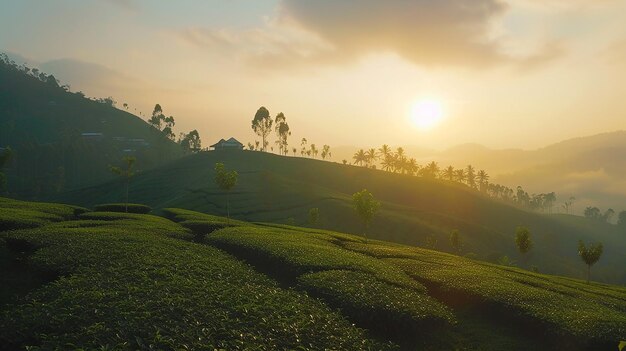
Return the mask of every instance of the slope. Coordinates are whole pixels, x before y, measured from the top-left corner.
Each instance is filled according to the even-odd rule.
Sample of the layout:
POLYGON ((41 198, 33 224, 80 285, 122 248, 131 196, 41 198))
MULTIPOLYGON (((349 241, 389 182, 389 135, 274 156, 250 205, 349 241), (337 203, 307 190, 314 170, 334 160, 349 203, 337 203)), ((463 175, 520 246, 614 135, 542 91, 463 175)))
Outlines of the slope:
POLYGON ((3 276, 18 264, 34 273, 47 272, 49 276, 0 304, 0 349, 57 349, 62 348, 119 350, 140 349, 248 349, 267 350, 304 349, 382 350, 386 349, 529 350, 600 350, 614 348, 626 335, 626 292, 624 288, 528 272, 516 268, 497 266, 443 253, 322 230, 271 224, 253 224, 180 209, 163 209, 166 218, 150 215, 89 211, 71 206, 20 202, 0 198, 0 208, 18 208, 23 211, 47 213, 60 216, 31 228, 0 232, 0 259, 14 262, 0 267, 3 276))
POLYGON ((111 174, 106 171, 109 165, 119 163, 123 156, 130 155, 138 156, 138 169, 148 169, 161 162, 181 155, 181 150, 176 144, 157 133, 138 117, 107 104, 85 98, 80 92, 72 93, 59 86, 53 76, 34 77, 32 72, 2 60, 0 55, 0 148, 11 147, 14 153, 12 162, 7 170, 8 178, 8 190, 11 195, 27 198, 36 198, 60 191, 90 184, 112 178, 111 174))
MULTIPOLYGON (((233 217, 253 221, 306 224, 308 210, 314 206, 320 209, 320 227, 362 235, 363 227, 351 208, 351 194, 364 188, 369 189, 384 205, 369 231, 369 237, 407 244, 431 247, 445 251, 451 251, 448 239, 451 230, 460 230, 464 245, 464 253, 473 253, 485 260, 495 261, 504 255, 518 259, 513 238, 516 225, 529 226, 536 244, 530 262, 542 272, 582 277, 584 266, 577 256, 576 246, 578 239, 605 243, 606 253, 594 269, 596 279, 607 282, 626 283, 626 239, 614 226, 567 220, 529 212, 492 200, 464 186, 443 181, 418 178, 316 160, 278 156, 264 153, 244 151, 240 152, 207 152, 183 158, 165 166, 138 175, 132 182, 130 200, 145 203, 155 208, 178 207, 225 215, 226 194, 218 190, 213 180, 213 167, 216 162, 224 162, 228 168, 239 171, 239 183, 230 196, 233 217)), ((118 202, 122 199, 123 188, 119 182, 109 182, 100 185, 62 194, 54 198, 60 201, 86 206, 107 202, 118 202)))

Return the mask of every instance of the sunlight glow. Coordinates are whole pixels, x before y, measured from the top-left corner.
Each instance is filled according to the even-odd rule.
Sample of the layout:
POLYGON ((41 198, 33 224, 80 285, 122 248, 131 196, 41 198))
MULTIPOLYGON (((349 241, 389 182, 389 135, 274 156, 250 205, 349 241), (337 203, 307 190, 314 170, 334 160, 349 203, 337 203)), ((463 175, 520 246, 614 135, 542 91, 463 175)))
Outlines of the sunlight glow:
POLYGON ((430 130, 437 126, 444 119, 444 113, 442 105, 440 101, 432 98, 422 99, 413 104, 410 114, 411 120, 415 127, 425 131, 430 130))

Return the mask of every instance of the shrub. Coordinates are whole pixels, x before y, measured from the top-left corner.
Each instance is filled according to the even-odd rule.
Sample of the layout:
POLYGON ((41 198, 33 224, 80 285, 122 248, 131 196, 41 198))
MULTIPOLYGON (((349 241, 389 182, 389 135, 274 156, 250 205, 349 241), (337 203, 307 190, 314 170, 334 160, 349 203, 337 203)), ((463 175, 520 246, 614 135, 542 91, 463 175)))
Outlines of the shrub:
POLYGON ((128 209, 127 213, 146 214, 151 213, 152 208, 148 206, 140 204, 135 204, 113 203, 108 204, 102 204, 94 206, 94 211, 105 212, 126 212, 126 206, 128 209))

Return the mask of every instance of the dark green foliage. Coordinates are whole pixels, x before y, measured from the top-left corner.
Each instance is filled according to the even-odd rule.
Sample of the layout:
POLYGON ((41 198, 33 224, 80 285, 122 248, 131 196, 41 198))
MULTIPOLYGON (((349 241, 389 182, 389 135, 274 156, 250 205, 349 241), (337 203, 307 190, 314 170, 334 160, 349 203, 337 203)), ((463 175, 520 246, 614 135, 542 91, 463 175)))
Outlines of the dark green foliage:
POLYGON ((340 308, 349 316, 363 325, 388 337, 392 335, 396 338, 426 337, 425 333, 453 324, 455 319, 450 310, 429 296, 412 289, 391 285, 385 282, 377 280, 374 276, 365 273, 343 270, 331 270, 321 272, 305 274, 297 278, 301 287, 310 293, 323 299, 340 308))
POLYGON ((47 223, 71 219, 82 213, 89 211, 80 207, 60 204, 38 203, 27 202, 0 197, 0 231, 17 229, 38 227, 47 223))
MULTIPOLYGON (((552 215, 532 213, 488 198, 463 186, 443 180, 433 180, 297 157, 282 157, 268 153, 246 151, 233 153, 215 152, 201 152, 173 162, 158 169, 137 175, 133 181, 133 200, 155 208, 180 207, 207 213, 225 214, 226 194, 212 182, 214 163, 222 162, 239 173, 239 186, 229 196, 233 217, 254 222, 279 222, 291 217, 298 223, 306 223, 308 209, 318 207, 323 218, 318 227, 349 233, 363 235, 363 224, 352 208, 352 194, 365 188, 374 193, 383 204, 367 232, 369 238, 422 246, 428 236, 436 237, 440 249, 447 249, 451 230, 458 229, 463 239, 463 252, 474 252, 477 258, 483 260, 496 251, 498 257, 505 255, 518 259, 519 255, 513 238, 515 227, 521 223, 531 229, 534 243, 532 263, 540 267, 542 272, 580 277, 580 259, 573 248, 563 243, 579 239, 604 242, 607 253, 594 268, 594 277, 599 281, 626 284, 626 244, 622 230, 616 226, 569 215, 552 215)), ((69 193, 54 200, 92 207, 96 203, 117 202, 121 197, 119 183, 109 183, 69 193)))
POLYGON ((514 316, 520 319, 528 319, 530 324, 539 325, 551 334, 574 337, 583 344, 608 344, 626 334, 626 292, 625 288, 602 285, 588 285, 581 281, 567 278, 537 274, 511 267, 504 267, 469 260, 453 255, 415 248, 392 246, 383 243, 367 245, 353 242, 345 245, 346 248, 371 255, 403 269, 406 273, 430 286, 440 289, 437 296, 456 305, 464 306, 482 304, 482 314, 490 308, 514 321, 514 316))
POLYGON ((457 230, 453 230, 450 234, 449 241, 450 239, 450 245, 452 248, 454 253, 459 254, 461 253, 461 249, 462 245, 461 239, 459 235, 459 231, 457 230))
POLYGON ((311 208, 308 213, 308 220, 309 224, 314 225, 316 225, 317 224, 319 220, 319 216, 320 212, 319 213, 319 208, 311 208))
POLYGON ((26 241, 38 249, 32 257, 32 265, 63 273, 63 277, 38 289, 0 313, 0 343, 6 349, 21 349, 28 345, 35 349, 114 349, 123 350, 146 349, 226 349, 230 350, 267 349, 323 349, 376 350, 389 349, 391 345, 374 342, 340 315, 319 302, 301 293, 282 289, 273 282, 227 254, 213 248, 166 237, 171 234, 186 235, 185 229, 175 224, 168 230, 159 230, 163 223, 151 220, 152 216, 116 213, 120 220, 62 222, 35 229, 3 233, 4 238, 26 241))
POLYGON ((364 234, 370 225, 372 220, 380 207, 380 203, 374 199, 373 194, 366 189, 364 189, 352 195, 352 201, 353 207, 357 214, 361 219, 365 225, 364 234))
POLYGON ((102 204, 94 206, 94 211, 109 212, 124 212, 140 214, 146 214, 151 212, 152 208, 148 206, 140 204, 113 203, 107 204, 102 204))

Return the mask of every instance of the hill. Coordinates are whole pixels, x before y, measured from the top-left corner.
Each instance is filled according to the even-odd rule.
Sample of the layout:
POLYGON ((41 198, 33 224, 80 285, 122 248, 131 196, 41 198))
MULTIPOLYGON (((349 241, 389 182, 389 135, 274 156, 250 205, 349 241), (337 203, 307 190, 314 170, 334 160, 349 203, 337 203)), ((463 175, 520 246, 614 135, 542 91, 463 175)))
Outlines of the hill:
MULTIPOLYGON (((583 277, 585 267, 577 256, 577 241, 581 240, 604 243, 606 252, 594 269, 594 278, 601 281, 622 284, 626 283, 626 236, 613 226, 570 215, 549 216, 525 211, 507 204, 495 201, 465 186, 440 180, 413 177, 317 160, 280 156, 257 152, 244 151, 240 152, 206 152, 183 158, 137 176, 131 184, 130 200, 148 204, 155 208, 177 207, 225 215, 226 195, 215 186, 213 166, 217 162, 224 162, 228 168, 239 171, 239 183, 230 196, 231 214, 241 220, 307 225, 309 208, 320 208, 320 228, 362 235, 363 227, 351 207, 351 194, 364 188, 369 189, 383 204, 367 235, 372 238, 452 252, 448 238, 451 230, 460 229, 465 254, 473 253, 480 259, 495 262, 505 255, 516 261, 520 261, 513 238, 516 226, 525 225, 531 230, 535 244, 529 263, 545 273, 583 277)), ((108 202, 118 202, 123 199, 123 187, 118 181, 113 181, 98 185, 54 196, 54 200, 85 206, 108 202)))
POLYGON ((388 350, 399 349, 518 350, 537 349, 600 350, 614 348, 626 335, 626 288, 528 272, 517 268, 494 265, 448 254, 323 230, 274 224, 255 224, 179 209, 163 209, 166 218, 151 215, 108 212, 91 212, 83 208, 54 204, 30 203, 0 198, 0 209, 12 209, 14 213, 0 211, 0 278, 5 287, 0 304, 0 349, 55 349, 59 348, 102 349, 303 349, 388 350))
POLYGON ((164 161, 177 157, 182 154, 179 146, 158 133, 140 118, 125 111, 115 108, 110 100, 95 101, 84 97, 81 92, 73 93, 66 87, 60 86, 54 77, 13 64, 0 56, 0 148, 10 147, 14 153, 12 162, 7 171, 10 195, 25 198, 39 198, 56 192, 96 183, 112 178, 111 174, 105 171, 109 165, 117 165, 125 155, 138 156, 138 169, 148 169, 164 161))

